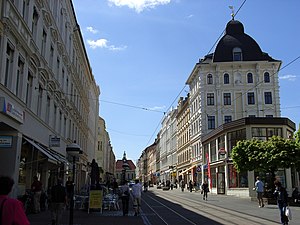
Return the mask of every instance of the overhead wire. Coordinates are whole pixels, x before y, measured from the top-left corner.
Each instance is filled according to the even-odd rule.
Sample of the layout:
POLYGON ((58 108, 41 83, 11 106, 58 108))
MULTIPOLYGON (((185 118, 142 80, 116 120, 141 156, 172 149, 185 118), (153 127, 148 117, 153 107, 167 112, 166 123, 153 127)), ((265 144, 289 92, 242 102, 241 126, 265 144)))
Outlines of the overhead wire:
MULTIPOLYGON (((147 141, 146 147, 147 147, 152 139, 156 133, 158 128, 161 124, 161 123, 166 115, 165 114, 159 122, 156 128, 148 142, 147 141)), ((177 101, 178 98, 184 89, 185 89, 186 85, 186 83, 174 100, 170 106, 167 111, 169 111, 169 110, 173 105, 175 101, 177 101)), ((226 29, 224 29, 221 34, 213 45, 210 49, 208 53, 208 55, 215 46, 217 44, 219 40, 222 36, 225 30, 226 29)), ((237 11, 235 15, 237 15, 240 10, 243 6, 247 0, 244 0, 243 2, 237 11)))

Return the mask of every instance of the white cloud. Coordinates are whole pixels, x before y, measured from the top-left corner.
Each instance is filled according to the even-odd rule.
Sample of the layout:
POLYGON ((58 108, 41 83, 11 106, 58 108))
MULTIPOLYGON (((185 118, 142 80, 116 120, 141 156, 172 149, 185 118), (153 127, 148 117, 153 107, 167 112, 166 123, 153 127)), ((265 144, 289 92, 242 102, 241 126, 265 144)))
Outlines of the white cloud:
POLYGON ((172 1, 170 0, 108 0, 109 4, 113 4, 119 7, 126 6, 130 8, 130 9, 134 9, 137 13, 139 13, 146 9, 150 8, 154 8, 159 5, 163 5, 168 4, 172 1))
POLYGON ((87 27, 86 30, 94 34, 98 33, 98 30, 97 30, 92 27, 87 27))
POLYGON ((295 81, 297 76, 295 75, 283 75, 285 76, 281 76, 278 78, 282 80, 295 81))
POLYGON ((88 39, 87 42, 90 48, 94 49, 99 48, 105 48, 112 51, 121 51, 126 49, 127 47, 128 46, 123 46, 117 47, 114 45, 108 45, 108 40, 105 39, 91 40, 88 39))
POLYGON ((189 14, 191 15, 187 16, 188 20, 189 19, 195 16, 193 14, 189 14))

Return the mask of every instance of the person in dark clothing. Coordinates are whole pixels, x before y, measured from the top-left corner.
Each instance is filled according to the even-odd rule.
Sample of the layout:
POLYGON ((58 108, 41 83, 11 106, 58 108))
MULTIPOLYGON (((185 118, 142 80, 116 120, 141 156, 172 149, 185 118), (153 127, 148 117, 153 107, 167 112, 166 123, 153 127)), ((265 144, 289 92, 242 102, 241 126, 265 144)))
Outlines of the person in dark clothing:
POLYGON ((93 159, 91 165, 91 189, 95 189, 97 183, 98 185, 99 181, 99 177, 100 173, 99 171, 99 167, 96 161, 94 160, 96 159, 93 159))
POLYGON ((122 204, 122 206, 123 216, 127 216, 128 214, 129 202, 130 194, 130 190, 126 180, 124 181, 123 181, 121 186, 120 189, 122 204))
POLYGON ((72 182, 71 177, 68 177, 68 180, 66 182, 65 188, 66 187, 67 200, 66 204, 68 208, 70 205, 71 198, 73 195, 74 188, 73 181, 72 182))
POLYGON ((280 181, 277 180, 274 182, 275 186, 275 190, 274 195, 277 200, 278 210, 279 208, 281 220, 282 225, 288 225, 289 219, 288 221, 288 217, 285 215, 285 211, 288 203, 288 195, 286 190, 282 185, 280 181))
POLYGON ((204 182, 201 187, 202 191, 200 192, 203 193, 203 200, 207 200, 207 194, 209 191, 209 189, 207 181, 204 181, 204 182))
POLYGON ((63 213, 64 207, 66 203, 67 198, 66 195, 66 189, 63 185, 62 187, 62 180, 60 179, 59 178, 56 185, 52 187, 51 192, 51 213, 52 225, 59 225, 63 213))
POLYGON ((193 183, 191 179, 189 182, 189 189, 191 193, 193 189, 193 183))

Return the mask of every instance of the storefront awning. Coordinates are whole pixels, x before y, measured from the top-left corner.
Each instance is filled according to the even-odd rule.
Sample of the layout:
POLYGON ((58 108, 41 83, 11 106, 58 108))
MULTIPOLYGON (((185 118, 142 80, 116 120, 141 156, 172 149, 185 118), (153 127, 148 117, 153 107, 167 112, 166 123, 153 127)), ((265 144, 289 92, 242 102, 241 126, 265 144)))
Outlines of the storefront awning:
POLYGON ((195 165, 194 165, 190 167, 184 171, 180 173, 179 172, 179 176, 180 176, 186 173, 191 170, 195 167, 197 166, 195 165))
POLYGON ((43 148, 37 144, 33 141, 25 137, 23 137, 24 139, 37 149, 47 157, 49 162, 56 164, 58 161, 59 160, 54 157, 43 148))

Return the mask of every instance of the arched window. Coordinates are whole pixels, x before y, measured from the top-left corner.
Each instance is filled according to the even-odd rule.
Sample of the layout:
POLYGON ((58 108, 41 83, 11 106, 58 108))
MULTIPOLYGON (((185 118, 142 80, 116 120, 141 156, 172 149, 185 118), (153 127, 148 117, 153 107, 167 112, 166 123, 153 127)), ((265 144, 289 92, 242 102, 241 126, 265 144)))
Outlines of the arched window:
POLYGON ((213 79, 212 74, 208 74, 207 77, 207 84, 213 84, 213 79))
POLYGON ((225 73, 224 76, 224 84, 229 84, 229 74, 225 73))
POLYGON ((265 72, 264 75, 264 82, 266 83, 270 83, 270 76, 268 72, 265 72))
POLYGON ((249 83, 253 83, 253 74, 252 73, 248 73, 247 76, 247 82, 249 83))
POLYGON ((242 61, 242 50, 240 48, 236 47, 233 49, 233 61, 242 61))

